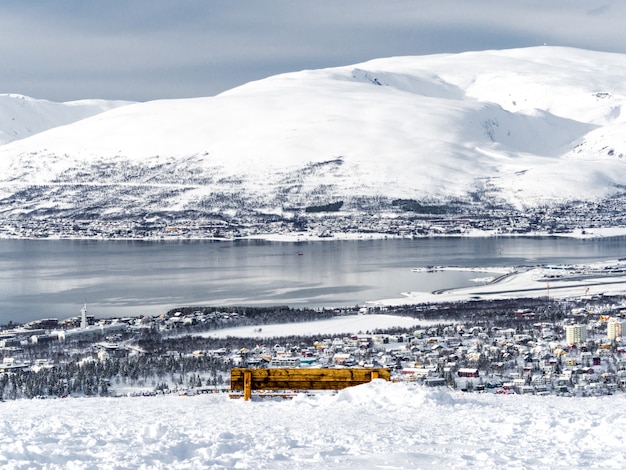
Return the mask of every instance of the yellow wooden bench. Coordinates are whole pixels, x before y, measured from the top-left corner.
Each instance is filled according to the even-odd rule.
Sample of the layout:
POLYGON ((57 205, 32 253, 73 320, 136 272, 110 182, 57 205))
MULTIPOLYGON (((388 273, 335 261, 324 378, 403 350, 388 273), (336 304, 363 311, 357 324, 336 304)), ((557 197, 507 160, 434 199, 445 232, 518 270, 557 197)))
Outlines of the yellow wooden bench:
MULTIPOLYGON (((379 378, 390 381, 390 369, 378 368, 341 368, 337 369, 321 368, 276 368, 262 369, 232 368, 231 373, 231 391, 243 391, 243 399, 250 400, 253 390, 262 391, 319 390, 338 390, 357 385, 367 383, 374 379, 379 378)), ((241 396, 231 394, 232 398, 241 396)))

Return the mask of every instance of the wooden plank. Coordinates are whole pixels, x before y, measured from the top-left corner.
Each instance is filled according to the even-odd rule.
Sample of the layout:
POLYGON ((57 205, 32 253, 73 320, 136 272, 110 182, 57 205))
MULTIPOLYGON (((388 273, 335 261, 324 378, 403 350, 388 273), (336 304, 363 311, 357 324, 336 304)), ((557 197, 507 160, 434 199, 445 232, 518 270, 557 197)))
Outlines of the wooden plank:
POLYGON ((376 378, 376 375, 381 378, 389 380, 390 376, 388 369, 351 368, 337 369, 311 369, 307 368, 299 369, 280 369, 276 368, 266 369, 235 369, 231 369, 231 378, 235 380, 242 380, 244 371, 251 370, 253 381, 270 380, 297 380, 304 379, 306 380, 314 378, 323 381, 359 381, 364 383, 370 381, 372 377, 376 378))
POLYGON ((236 369, 231 369, 231 390, 244 390, 244 397, 253 390, 337 390, 369 382, 376 378, 390 380, 390 371, 386 369, 354 368, 332 369, 312 369, 308 368, 288 369, 273 368, 269 369, 236 369))
POLYGON ((244 400, 248 400, 251 398, 252 386, 252 375, 251 370, 246 370, 244 371, 243 372, 243 382, 244 400))

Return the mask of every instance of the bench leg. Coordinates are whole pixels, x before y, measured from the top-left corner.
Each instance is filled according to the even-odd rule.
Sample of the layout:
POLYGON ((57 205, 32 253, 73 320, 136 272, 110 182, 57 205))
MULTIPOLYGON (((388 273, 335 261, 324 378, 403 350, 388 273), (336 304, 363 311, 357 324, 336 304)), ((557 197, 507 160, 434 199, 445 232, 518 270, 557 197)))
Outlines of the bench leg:
POLYGON ((244 396, 244 400, 248 401, 251 397, 252 385, 252 372, 249 370, 245 371, 244 371, 243 375, 244 383, 243 388, 244 396))

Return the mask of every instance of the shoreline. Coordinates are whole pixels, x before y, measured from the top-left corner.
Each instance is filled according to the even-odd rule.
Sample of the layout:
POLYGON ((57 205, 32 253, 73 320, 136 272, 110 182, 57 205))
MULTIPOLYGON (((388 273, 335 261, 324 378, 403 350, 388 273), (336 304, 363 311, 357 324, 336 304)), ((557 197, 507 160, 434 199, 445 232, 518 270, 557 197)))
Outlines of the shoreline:
MULTIPOLYGON (((555 266, 528 266, 510 267, 509 271, 482 285, 453 288, 445 288, 430 292, 402 292, 403 297, 383 299, 365 302, 368 306, 377 307, 452 302, 469 302, 477 300, 491 300, 544 297, 554 299, 578 298, 583 299, 597 296, 626 294, 626 260, 607 260, 607 261, 585 264, 567 264, 555 266)), ((457 269, 462 270, 474 269, 489 272, 489 268, 462 268, 457 269)), ((455 267, 438 267, 443 270, 455 270, 455 267)))
POLYGON ((385 240, 455 238, 565 238, 585 240, 596 240, 615 237, 626 237, 626 227, 603 227, 592 229, 576 229, 571 232, 552 232, 504 233, 496 231, 471 230, 464 233, 428 235, 413 235, 409 236, 375 232, 338 232, 331 235, 319 235, 309 232, 269 233, 250 235, 238 237, 210 237, 176 236, 117 237, 89 236, 72 236, 54 235, 42 237, 31 236, 17 237, 0 234, 0 240, 31 240, 52 241, 65 240, 88 241, 149 241, 153 242, 174 241, 205 241, 230 243, 240 241, 255 240, 271 242, 298 243, 311 242, 385 240))
MULTIPOLYGON (((517 297, 539 297, 547 295, 546 282, 540 283, 535 282, 520 286, 510 285, 515 280, 523 280, 520 274, 509 276, 507 283, 493 283, 501 276, 513 270, 537 268, 538 259, 499 259, 498 246, 505 246, 509 243, 517 244, 525 239, 536 238, 531 244, 540 248, 547 244, 551 246, 571 245, 575 248, 566 253, 576 253, 581 250, 595 254, 590 260, 559 258, 560 262, 618 263, 623 255, 624 237, 611 241, 595 238, 591 242, 581 241, 552 234, 544 237, 536 233, 523 235, 493 235, 501 240, 488 242, 493 248, 499 266, 479 267, 477 260, 472 260, 471 251, 463 263, 470 266, 455 266, 457 260, 447 259, 437 259, 442 263, 450 263, 437 266, 425 266, 436 260, 432 257, 409 261, 399 266, 403 271, 401 275, 408 278, 403 285, 387 290, 373 290, 352 296, 354 300, 346 301, 346 297, 323 296, 313 293, 286 295, 282 301, 276 301, 268 290, 262 298, 241 298, 233 292, 227 295, 205 296, 197 301, 193 299, 163 298, 156 296, 145 298, 121 297, 122 301, 110 302, 106 296, 94 299, 84 296, 78 298, 98 307, 104 317, 118 316, 123 309, 125 315, 156 314, 183 304, 222 306, 270 306, 280 304, 296 308, 306 306, 314 308, 343 308, 358 305, 364 307, 393 306, 449 302, 466 302, 479 299, 497 299, 517 297), (436 284, 424 283, 420 273, 430 268, 440 271, 457 271, 476 272, 475 276, 462 275, 463 282, 448 282, 446 275, 436 284), (616 248, 608 250, 600 249, 606 245, 616 248), (415 283, 410 271, 415 271, 415 283), (607 255, 600 258, 598 254, 607 255)), ((151 246, 155 252, 168 247, 196 247, 200 249, 220 246, 236 248, 263 246, 266 240, 268 246, 275 242, 277 247, 295 256, 302 252, 308 260, 307 242, 309 247, 325 251, 323 241, 335 241, 337 249, 343 249, 341 243, 346 243, 345 248, 359 246, 349 242, 374 240, 374 234, 368 234, 368 238, 346 238, 342 240, 327 237, 311 240, 299 238, 304 232, 276 234, 281 238, 258 237, 233 240, 223 246, 224 240, 161 239, 155 240, 83 239, 65 242, 55 239, 57 244, 5 241, 5 250, 32 250, 44 252, 56 245, 65 253, 65 248, 71 251, 74 243, 79 247, 130 247, 151 246)), ((595 281, 587 279, 574 286, 559 287, 562 281, 552 280, 551 297, 583 296, 585 288, 589 287, 589 296, 604 293, 626 293, 626 276, 622 276, 613 283, 602 286, 595 281)), ((423 243, 419 241, 411 241, 405 237, 386 237, 379 234, 377 239, 388 238, 387 243, 419 247, 423 243)), ((436 240, 452 240, 452 236, 424 237, 424 244, 438 245, 436 240)), ((596 232, 592 235, 624 236, 616 229, 596 232)), ((362 244, 375 250, 386 245, 384 241, 362 244)), ((22 315, 29 319, 36 319, 36 305, 22 315)), ((490 238, 474 238, 479 245, 490 238)), ((52 315, 66 315, 53 311, 52 315)), ((59 311, 64 307, 55 305, 59 311)), ((456 235, 456 240, 464 240, 456 235)))

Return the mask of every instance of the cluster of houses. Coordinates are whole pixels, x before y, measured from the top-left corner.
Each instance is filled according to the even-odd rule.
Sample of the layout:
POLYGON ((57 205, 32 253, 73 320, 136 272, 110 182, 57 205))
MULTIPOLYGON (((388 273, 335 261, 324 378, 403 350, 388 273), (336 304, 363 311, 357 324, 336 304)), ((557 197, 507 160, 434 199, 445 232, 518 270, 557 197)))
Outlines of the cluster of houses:
MULTIPOLYGON (((379 367, 391 369, 393 380, 417 382, 429 386, 444 386, 466 391, 546 395, 589 396, 605 395, 626 390, 626 347, 621 341, 626 322, 617 310, 610 315, 596 315, 581 309, 576 314, 556 323, 535 321, 532 312, 523 310, 510 313, 517 318, 526 318, 514 327, 480 326, 458 321, 417 328, 400 334, 367 333, 323 338, 303 337, 291 343, 264 344, 260 339, 250 348, 250 338, 241 340, 241 346, 191 351, 184 353, 196 358, 209 356, 222 362, 226 367, 281 368, 304 367, 379 367)), ((33 365, 19 360, 19 353, 25 345, 38 345, 78 340, 92 345, 85 352, 95 360, 104 361, 121 355, 153 353, 138 347, 134 336, 147 328, 165 335, 185 326, 212 329, 241 322, 245 317, 234 312, 175 312, 157 317, 96 320, 83 309, 82 316, 62 322, 52 319, 42 320, 0 332, 0 371, 33 365)))
POLYGON ((50 360, 40 359, 34 362, 25 358, 25 346, 45 346, 75 347, 79 345, 86 346, 86 354, 94 354, 94 359, 105 360, 114 357, 122 357, 132 354, 146 354, 151 353, 136 345, 136 338, 142 331, 154 329, 161 332, 166 332, 186 327, 205 325, 209 328, 229 325, 239 318, 238 312, 207 312, 195 311, 189 314, 177 312, 170 315, 97 319, 92 315, 87 315, 86 305, 81 312, 81 316, 73 317, 62 320, 51 318, 37 320, 13 327, 0 330, 0 373, 17 369, 30 370, 38 364, 52 364, 50 360))
POLYGON ((235 367, 380 367, 391 368, 393 380, 418 382, 428 386, 446 386, 465 391, 480 391, 504 394, 514 393, 521 394, 580 396, 608 395, 618 391, 626 391, 626 346, 621 346, 621 336, 624 323, 620 318, 591 316, 589 322, 558 325, 550 323, 531 323, 529 329, 503 328, 486 328, 459 323, 443 326, 418 329, 409 334, 363 334, 314 340, 310 345, 258 345, 254 348, 221 353, 235 367))
POLYGON ((38 344, 56 341, 63 341, 72 339, 85 340, 92 338, 101 338, 123 332, 131 332, 151 328, 156 328, 161 331, 165 331, 175 329, 181 326, 196 326, 200 324, 210 324, 214 326, 227 325, 240 316, 238 312, 207 312, 195 311, 189 314, 184 314, 177 312, 171 315, 162 315, 155 317, 145 316, 141 317, 108 318, 96 320, 93 315, 86 315, 86 305, 82 312, 82 317, 72 317, 62 320, 51 318, 32 321, 18 326, 0 331, 0 350, 12 346, 24 345, 25 343, 38 344))

